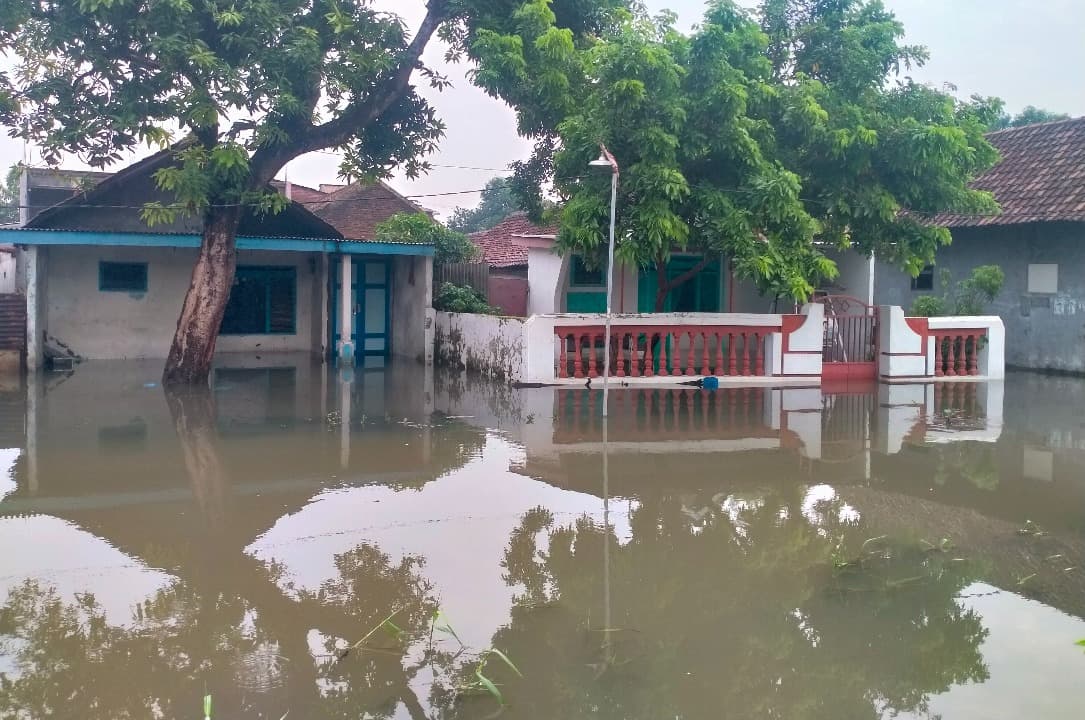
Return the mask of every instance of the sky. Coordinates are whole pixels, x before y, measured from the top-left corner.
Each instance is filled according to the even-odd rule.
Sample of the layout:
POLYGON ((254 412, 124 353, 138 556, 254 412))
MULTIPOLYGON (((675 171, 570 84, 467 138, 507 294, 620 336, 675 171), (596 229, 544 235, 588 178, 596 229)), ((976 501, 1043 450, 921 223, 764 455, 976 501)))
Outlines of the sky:
MULTIPOLYGON (((926 45, 932 56, 927 65, 910 73, 916 80, 940 86, 950 82, 962 98, 974 93, 1002 97, 1012 113, 1029 104, 1074 116, 1085 116, 1085 84, 1074 78, 1085 65, 1085 0, 883 0, 904 24, 907 43, 926 45)), ((444 48, 436 42, 426 51, 426 62, 444 71, 455 85, 441 93, 426 92, 448 129, 439 149, 429 160, 436 166, 425 176, 412 181, 398 175, 391 182, 393 187, 444 217, 458 206, 472 206, 478 202, 478 190, 513 161, 527 158, 531 143, 517 136, 512 109, 469 84, 464 65, 447 66, 443 61, 444 48), (440 197, 414 197, 440 193, 457 193, 440 197)), ((294 160, 285 171, 291 181, 308 185, 337 182, 337 157, 328 153, 316 153, 294 160)), ((702 0, 647 0, 652 12, 670 8, 678 14, 680 26, 688 28, 700 20, 705 4, 702 0)), ((40 161, 35 151, 5 135, 0 138, 0 168, 5 168, 29 154, 31 164, 40 161)), ((375 0, 375 6, 400 13, 412 27, 424 14, 425 0, 375 0)), ((84 167, 74 158, 65 167, 84 167)), ((738 0, 742 5, 753 6, 756 0, 738 0)))

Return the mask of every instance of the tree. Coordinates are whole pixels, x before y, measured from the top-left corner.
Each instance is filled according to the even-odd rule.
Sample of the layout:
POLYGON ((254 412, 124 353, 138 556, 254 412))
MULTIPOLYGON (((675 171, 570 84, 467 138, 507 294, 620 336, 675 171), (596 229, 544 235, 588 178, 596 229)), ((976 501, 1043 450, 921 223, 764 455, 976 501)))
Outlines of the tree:
POLYGON ((244 208, 275 213, 286 203, 268 184, 287 162, 304 153, 332 147, 345 152, 341 172, 360 178, 386 178, 397 166, 413 177, 427 168, 423 157, 434 149, 444 129, 432 106, 418 94, 412 80, 443 89, 449 82, 420 61, 423 51, 438 31, 451 43, 452 54, 469 57, 487 90, 516 104, 524 91, 498 79, 509 69, 561 84, 567 54, 610 20, 617 0, 427 0, 425 16, 411 34, 398 14, 375 11, 367 0, 250 0, 240 4, 203 0, 89 0, 77 3, 52 0, 11 0, 0 5, 0 51, 14 59, 15 68, 0 75, 0 121, 14 128, 15 135, 37 143, 46 161, 56 164, 66 154, 75 154, 93 166, 107 166, 143 142, 171 148, 177 164, 156 173, 156 183, 176 201, 144 209, 148 224, 186 213, 203 218, 201 246, 164 371, 164 383, 204 383, 207 377, 236 266, 235 235, 244 208), (171 145, 176 127, 185 141, 171 145))
POLYGON ((3 183, 0 187, 0 224, 18 223, 20 219, 19 194, 19 182, 23 168, 20 162, 10 167, 3 183))
POLYGON ((451 229, 464 233, 472 233, 488 229, 496 225, 519 208, 510 183, 506 178, 496 177, 490 179, 482 191, 479 204, 473 208, 456 208, 448 224, 451 229))
POLYGON ((970 104, 986 127, 992 131, 1021 127, 1033 124, 1065 120, 1070 118, 1068 114, 1056 113, 1029 105, 1016 115, 1011 115, 1005 111, 1005 104, 1003 100, 996 97, 973 94, 970 99, 970 104))
POLYGON ((425 213, 400 213, 378 224, 375 229, 377 240, 431 244, 435 246, 434 263, 438 265, 470 261, 478 254, 478 248, 461 232, 449 229, 425 213))
POLYGON ((630 16, 600 42, 577 54, 581 68, 565 76, 584 80, 544 108, 562 107, 561 116, 540 135, 531 161, 516 167, 518 190, 527 187, 525 201, 538 214, 542 181, 550 177, 564 202, 558 246, 598 262, 607 236, 609 177, 592 177, 584 171, 603 141, 621 164, 617 258, 659 273, 656 309, 662 308, 667 295, 721 254, 730 257, 737 272, 772 292, 805 300, 821 277, 833 277, 837 269, 822 251, 832 248, 879 254, 917 273, 950 238, 947 229, 926 225, 924 218, 939 211, 994 212, 992 196, 969 189, 968 181, 993 164, 997 156, 971 106, 901 75, 906 68, 924 62, 925 50, 900 44, 903 26, 877 2, 869 0, 764 0, 759 22, 727 0, 712 2, 700 27, 690 36, 675 30, 673 15, 630 16), (705 262, 670 280, 664 267, 675 250, 703 253, 705 262))

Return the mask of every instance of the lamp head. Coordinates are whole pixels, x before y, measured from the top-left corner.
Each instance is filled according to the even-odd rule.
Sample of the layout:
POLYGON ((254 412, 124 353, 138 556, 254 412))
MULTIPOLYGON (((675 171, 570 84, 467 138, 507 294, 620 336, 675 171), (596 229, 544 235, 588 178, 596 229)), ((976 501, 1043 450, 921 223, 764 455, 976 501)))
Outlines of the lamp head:
POLYGON ((613 168, 611 163, 604 153, 601 153, 599 157, 589 163, 589 166, 596 169, 612 170, 613 168))

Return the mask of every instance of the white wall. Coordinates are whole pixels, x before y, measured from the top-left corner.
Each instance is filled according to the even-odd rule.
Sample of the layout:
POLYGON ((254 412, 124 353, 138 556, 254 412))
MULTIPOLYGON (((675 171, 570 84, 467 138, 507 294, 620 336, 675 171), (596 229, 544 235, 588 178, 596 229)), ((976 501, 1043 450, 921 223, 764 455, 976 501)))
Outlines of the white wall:
MULTIPOLYGON (((182 303, 189 286, 197 250, 185 248, 145 248, 54 246, 47 249, 48 261, 45 266, 46 288, 41 294, 44 305, 44 328, 51 343, 61 343, 79 356, 89 359, 164 358, 168 352, 182 303), (146 293, 102 292, 98 287, 98 264, 102 261, 146 262, 148 266, 148 289, 146 293)), ((321 351, 312 344, 317 333, 312 324, 321 322, 321 308, 313 306, 318 294, 312 285, 322 282, 319 255, 293 252, 238 251, 238 264, 288 266, 297 267, 297 300, 295 333, 288 335, 221 335, 217 345, 217 352, 282 352, 321 351)))
POLYGON ((411 358, 426 364, 433 364, 433 345, 434 319, 432 305, 432 258, 421 256, 398 256, 393 259, 392 274, 391 320, 392 326, 391 350, 394 355, 411 358))
MULTIPOLYGON (((525 321, 520 318, 463 313, 436 312, 436 326, 435 341, 437 362, 443 365, 456 368, 465 368, 474 372, 510 383, 520 382, 523 378, 523 366, 525 351, 524 331, 525 321)), ((553 342, 552 325, 547 347, 551 351, 550 375, 553 375, 553 342)))
POLYGON ((16 266, 16 256, 14 252, 0 251, 0 293, 5 294, 10 294, 15 292, 17 287, 16 278, 17 271, 16 266))
POLYGON ((833 294, 843 294, 857 298, 868 304, 873 304, 873 276, 874 268, 871 258, 866 257, 852 250, 844 251, 828 251, 824 254, 837 264, 839 275, 826 289, 833 294))

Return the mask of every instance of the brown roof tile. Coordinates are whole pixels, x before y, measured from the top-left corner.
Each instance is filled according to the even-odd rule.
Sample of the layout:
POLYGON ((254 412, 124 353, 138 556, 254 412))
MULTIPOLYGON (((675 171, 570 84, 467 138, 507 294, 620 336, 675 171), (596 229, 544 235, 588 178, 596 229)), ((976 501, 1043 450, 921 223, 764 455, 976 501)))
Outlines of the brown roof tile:
POLYGON ((493 268, 523 267, 528 264, 526 248, 515 243, 514 238, 518 236, 556 235, 558 230, 557 226, 540 226, 530 221, 525 213, 519 212, 509 216, 492 228, 471 234, 470 238, 481 250, 488 265, 493 268))
MULTIPOLYGON (((327 199, 326 195, 323 191, 295 183, 291 183, 291 199, 302 204, 320 202, 327 199)), ((285 182, 278 180, 273 180, 270 184, 285 195, 285 182)))
POLYGON ((1002 161, 972 182, 973 188, 992 192, 1002 208, 1001 214, 990 216, 960 215, 944 213, 929 219, 930 224, 951 227, 1022 224, 1036 222, 1071 221, 1085 221, 1085 117, 1068 120, 1037 124, 990 133, 987 138, 1000 152, 1002 161))
POLYGON ((346 239, 369 241, 375 240, 375 229, 378 224, 399 213, 416 213, 425 211, 383 183, 379 182, 374 184, 354 183, 332 193, 325 194, 316 203, 305 202, 306 207, 323 220, 336 228, 346 239))

